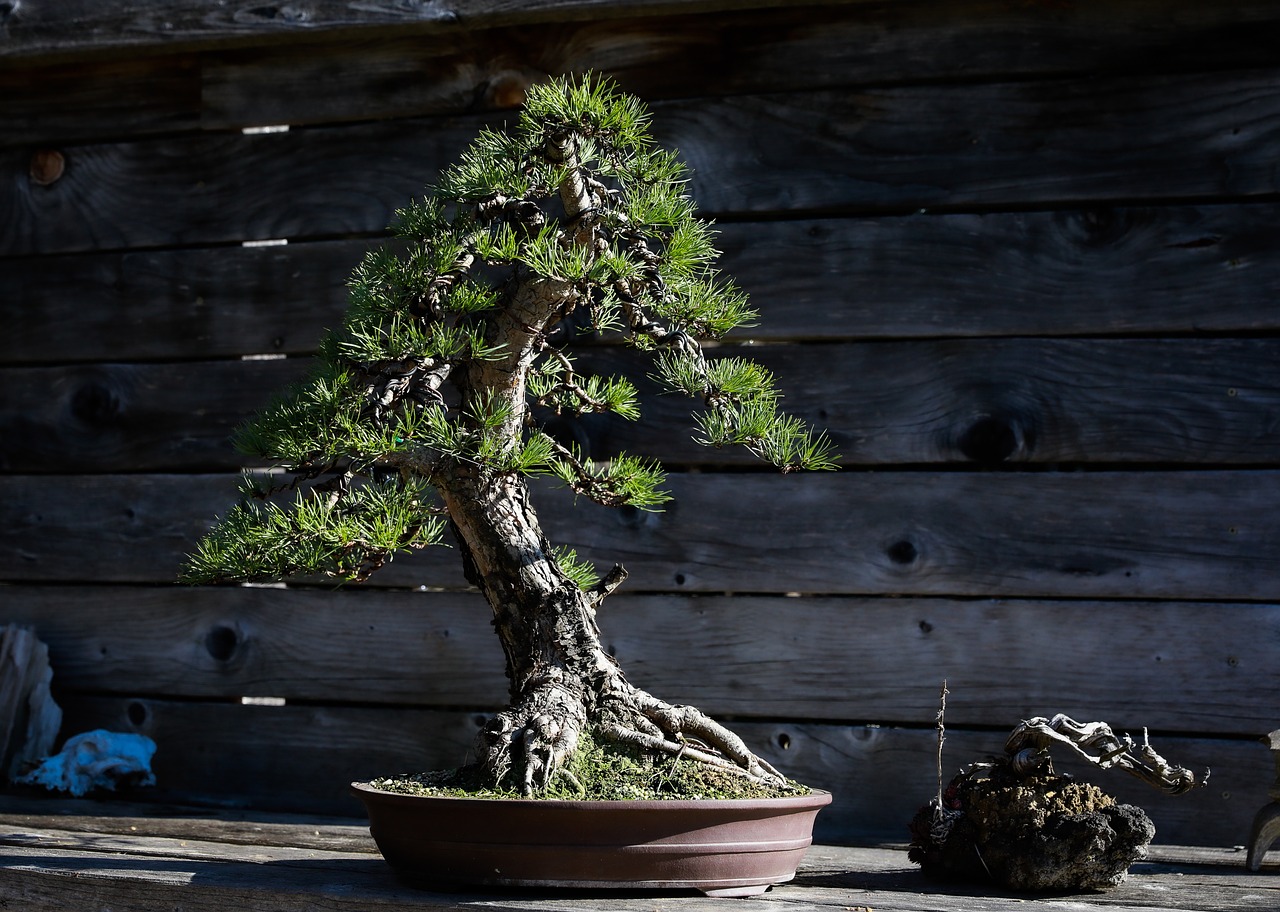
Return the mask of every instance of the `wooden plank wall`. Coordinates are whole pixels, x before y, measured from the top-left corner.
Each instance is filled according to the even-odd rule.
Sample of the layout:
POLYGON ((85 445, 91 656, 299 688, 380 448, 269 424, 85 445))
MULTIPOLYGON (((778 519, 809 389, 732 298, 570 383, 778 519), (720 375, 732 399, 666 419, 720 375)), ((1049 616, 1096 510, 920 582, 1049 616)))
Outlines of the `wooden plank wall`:
MULTIPOLYGON (((774 762, 838 796, 818 826, 821 840, 905 839, 905 821, 934 790, 934 716, 941 679, 949 680, 947 768, 996 750, 1019 718, 1062 712, 1151 736, 1171 759, 1214 769, 1210 787, 1176 800, 1115 780, 1101 783, 1150 809, 1162 842, 1240 844, 1274 774, 1258 737, 1280 721, 1280 55, 1280 11, 1272 2, 939 0, 797 4, 560 2, 223 4, 30 1, 0 7, 0 619, 33 625, 50 646, 68 734, 100 725, 156 738, 159 799, 355 814, 347 780, 393 769, 456 764, 505 689, 485 609, 447 551, 398 562, 363 588, 177 588, 171 583, 184 553, 234 495, 229 430, 305 367, 321 328, 342 313, 345 275, 390 218, 484 124, 501 123, 532 79, 594 68, 650 101, 658 134, 694 166, 693 193, 720 225, 725 267, 753 296, 764 323, 732 341, 777 370, 792 409, 832 431, 845 456, 839 474, 781 477, 687 442, 688 404, 645 391, 653 423, 642 430, 595 418, 567 428, 601 458, 622 449, 654 451, 670 466, 675 503, 662 515, 576 510, 554 491, 540 492, 552 533, 603 563, 621 559, 633 576, 601 617, 610 645, 638 683, 731 719, 774 762), (281 697, 285 705, 245 705, 243 697, 281 697)), ((644 373, 628 352, 598 349, 593 364, 644 373)))

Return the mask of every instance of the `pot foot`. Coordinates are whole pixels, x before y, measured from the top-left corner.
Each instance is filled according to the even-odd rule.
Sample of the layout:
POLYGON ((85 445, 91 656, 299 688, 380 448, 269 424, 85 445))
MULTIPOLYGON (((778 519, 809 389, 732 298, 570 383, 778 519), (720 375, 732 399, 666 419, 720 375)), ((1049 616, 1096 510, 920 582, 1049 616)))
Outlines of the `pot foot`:
POLYGON ((709 897, 716 898, 743 898, 762 894, 770 888, 771 884, 760 884, 758 885, 751 885, 721 888, 698 888, 700 892, 709 897))

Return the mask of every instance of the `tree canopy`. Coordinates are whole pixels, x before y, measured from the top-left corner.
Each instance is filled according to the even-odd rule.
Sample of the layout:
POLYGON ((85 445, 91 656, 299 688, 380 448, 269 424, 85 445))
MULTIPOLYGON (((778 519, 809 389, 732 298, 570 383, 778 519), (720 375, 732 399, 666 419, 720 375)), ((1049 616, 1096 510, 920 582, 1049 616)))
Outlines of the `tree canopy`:
MULTIPOLYGON (((362 580, 398 552, 438 543, 448 527, 445 510, 435 494, 461 465, 485 473, 555 476, 576 492, 605 505, 657 509, 666 499, 658 463, 630 453, 599 463, 542 430, 539 414, 608 412, 632 421, 641 418, 636 389, 628 379, 580 374, 571 352, 576 334, 605 335, 654 354, 654 375, 666 388, 701 400, 693 419, 696 440, 711 447, 741 445, 784 471, 835 467, 830 440, 780 410, 775 380, 764 367, 739 357, 708 359, 700 346, 756 319, 745 294, 717 270, 713 226, 696 215, 684 164, 650 138, 648 110, 612 82, 590 76, 534 86, 513 129, 483 131, 425 194, 396 213, 391 241, 370 251, 351 274, 349 306, 343 324, 325 334, 310 378, 283 395, 237 433, 239 449, 285 467, 285 483, 247 472, 241 485, 245 498, 204 538, 182 575, 189 582, 264 579, 315 573, 362 580)), ((584 586, 594 581, 590 569, 563 553, 562 568, 584 586)))

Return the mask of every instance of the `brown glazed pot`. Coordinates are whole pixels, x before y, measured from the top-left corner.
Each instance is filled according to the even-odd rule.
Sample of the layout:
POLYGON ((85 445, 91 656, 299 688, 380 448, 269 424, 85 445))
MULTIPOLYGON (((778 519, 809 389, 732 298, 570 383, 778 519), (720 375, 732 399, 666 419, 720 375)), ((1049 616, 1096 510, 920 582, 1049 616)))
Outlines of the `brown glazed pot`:
POLYGON ((377 790, 357 781, 351 790, 367 807, 373 836, 385 859, 402 879, 419 886, 457 885, 654 889, 695 889, 711 896, 746 896, 764 892, 771 885, 791 880, 812 839, 812 828, 818 811, 832 800, 829 792, 772 799, 603 801, 483 799, 409 796, 377 790))

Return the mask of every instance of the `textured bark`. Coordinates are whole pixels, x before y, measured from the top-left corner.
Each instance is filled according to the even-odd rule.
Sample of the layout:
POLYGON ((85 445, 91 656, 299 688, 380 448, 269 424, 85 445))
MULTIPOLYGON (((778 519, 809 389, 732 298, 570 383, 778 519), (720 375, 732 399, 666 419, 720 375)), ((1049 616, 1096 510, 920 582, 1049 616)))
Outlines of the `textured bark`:
POLYGON ((503 648, 510 685, 510 704, 483 729, 477 743, 478 760, 495 782, 511 781, 526 795, 544 787, 572 754, 584 729, 591 724, 603 736, 640 746, 653 754, 679 754, 686 759, 736 771, 761 784, 783 785, 782 776, 748 750, 740 738, 693 707, 670 705, 631 685, 601 645, 594 607, 602 594, 584 591, 562 573, 540 528, 523 479, 514 475, 488 475, 478 467, 458 464, 444 493, 463 555, 466 577, 484 593, 494 613, 493 623, 503 648))
POLYGON ((504 652, 511 697, 510 707, 492 721, 480 736, 481 761, 498 781, 514 772, 524 792, 542 785, 573 751, 590 710, 620 672, 600 647, 598 632, 586 595, 561 572, 539 527, 523 480, 514 476, 487 477, 479 468, 459 465, 454 474, 454 485, 444 492, 462 550, 467 576, 485 595, 494 613, 494 624, 504 652))

